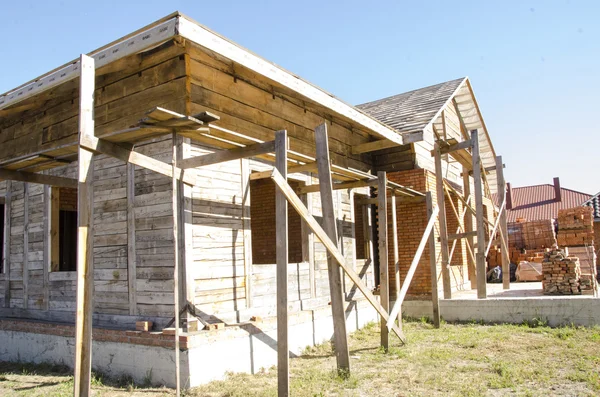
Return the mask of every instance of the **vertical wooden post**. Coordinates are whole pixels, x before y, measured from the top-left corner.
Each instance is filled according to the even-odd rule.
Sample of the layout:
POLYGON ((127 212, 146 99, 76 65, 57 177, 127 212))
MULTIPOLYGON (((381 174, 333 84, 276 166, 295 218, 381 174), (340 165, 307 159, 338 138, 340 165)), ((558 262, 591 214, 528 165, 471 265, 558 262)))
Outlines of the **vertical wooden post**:
MULTIPOLYGON (((276 249, 277 311, 277 342, 278 364, 278 397, 285 397, 289 395, 289 357, 288 334, 288 206, 286 198, 281 191, 277 188, 275 197, 276 203, 276 249)), ((286 130, 276 131, 275 142, 275 151, 276 157, 275 164, 276 168, 283 177, 287 179, 287 152, 288 142, 286 130)))
MULTIPOLYGON (((468 206, 472 207, 471 203, 473 200, 467 201, 471 195, 471 186, 470 181, 469 170, 465 167, 463 167, 462 175, 463 179, 463 193, 464 199, 468 206)), ((467 259, 470 283, 472 289, 476 289, 477 285, 476 280, 476 265, 471 255, 467 255, 467 259)), ((473 217, 470 211, 467 210, 465 214, 464 221, 465 225, 464 232, 468 233, 473 231, 473 217)), ((474 240, 473 236, 466 237, 467 241, 467 250, 471 250, 474 249, 474 240)))
MULTIPOLYGON (((94 287, 93 246, 93 180, 94 158, 93 153, 79 145, 78 150, 78 231, 77 254, 77 309, 75 341, 76 345, 74 384, 74 396, 90 396, 91 365, 92 353, 91 347, 92 339, 93 295, 94 287)), ((94 59, 82 54, 80 58, 80 67, 81 71, 80 84, 79 129, 79 142, 86 136, 94 136, 94 120, 93 116, 94 104, 95 70, 94 59)))
MULTIPOLYGON (((191 271, 193 267, 192 244, 193 223, 192 216, 192 186, 185 184, 179 177, 177 180, 179 206, 177 215, 178 219, 178 249, 179 261, 178 265, 179 269, 179 300, 180 312, 188 303, 193 304, 194 298, 194 282, 193 275, 191 271)), ((190 157, 190 139, 176 135, 176 159, 178 163, 184 159, 190 157)), ((195 323, 198 320, 192 316, 190 312, 186 310, 180 320, 182 326, 185 326, 185 331, 189 331, 191 323, 195 323)), ((196 325, 191 329, 197 329, 196 325)))
POLYGON ((483 207, 483 192, 481 170, 481 161, 479 149, 478 131, 474 129, 471 133, 471 145, 473 168, 476 220, 477 242, 476 261, 477 283, 477 295, 479 299, 484 299, 487 297, 486 272, 486 265, 485 250, 486 250, 483 207))
MULTIPOLYGON (((398 235, 397 226, 397 216, 396 197, 393 193, 390 198, 390 204, 392 212, 392 229, 393 249, 395 272, 395 296, 397 300, 398 298, 401 284, 400 280, 399 257, 398 235)), ((400 311, 398 315, 398 321, 399 327, 402 327, 402 312, 400 311)))
MULTIPOLYGON (((435 233, 432 231, 429 236, 428 240, 430 261, 431 282, 432 300, 432 319, 433 323, 436 328, 440 328, 440 319, 439 300, 437 278, 437 267, 436 248, 435 233)), ((427 216, 429 220, 433 214, 433 201, 431 192, 429 190, 426 194, 426 202, 427 216)))
POLYGON ((444 299, 451 299, 452 295, 451 288, 450 271, 449 254, 449 250, 446 215, 445 202, 445 197, 441 154, 439 144, 435 142, 434 147, 436 182, 437 203, 439 208, 439 231, 441 246, 441 254, 442 264, 441 262, 444 299))
MULTIPOLYGON (((315 270, 314 253, 314 234, 303 220, 301 224, 302 242, 302 260, 308 263, 309 267, 309 274, 310 294, 311 298, 316 298, 315 270)), ((313 212, 313 202, 311 193, 301 195, 301 199, 311 215, 313 212)), ((312 173, 308 172, 306 185, 312 185, 312 173)))
MULTIPOLYGON (((331 255, 327 251, 328 273, 331 301, 332 316, 334 325, 334 343, 338 372, 341 374, 347 374, 350 369, 348 341, 347 338, 343 288, 340 266, 331 255)), ((328 136, 326 124, 321 124, 315 130, 316 157, 318 172, 323 222, 323 228, 327 235, 332 241, 339 248, 337 224, 334 207, 333 196, 333 189, 330 166, 330 162, 328 144, 328 136)))
POLYGON ((23 269, 22 274, 23 292, 22 305, 23 309, 28 309, 29 285, 29 260, 28 256, 29 250, 29 185, 26 181, 24 184, 24 194, 23 198, 24 202, 23 247, 23 269))
MULTIPOLYGON (((364 245, 365 258, 367 259, 369 265, 373 265, 374 251, 373 240, 372 213, 372 209, 370 204, 362 206, 363 227, 364 245)), ((367 280, 365 278, 365 284, 367 284, 367 280)))
POLYGON ((127 162, 126 167, 127 185, 126 189, 127 197, 127 225, 128 247, 127 252, 128 274, 128 289, 129 311, 130 315, 137 315, 137 310, 136 277, 137 279, 136 268, 136 237, 135 220, 135 165, 127 162))
POLYGON ((241 175, 241 182, 242 198, 241 202, 242 208, 243 238, 244 260, 245 284, 246 307, 249 308, 253 306, 252 297, 252 276, 253 272, 252 255, 252 247, 250 217, 251 206, 250 183, 250 175, 249 160, 245 158, 240 159, 241 175))
POLYGON ((4 227, 3 256, 3 269, 5 276, 4 289, 4 308, 10 308, 10 253, 11 221, 12 213, 11 209, 12 201, 12 181, 8 180, 6 182, 6 193, 4 215, 5 222, 4 227))
POLYGON ((177 164, 177 134, 172 132, 172 204, 173 226, 174 263, 173 275, 174 285, 174 309, 175 345, 175 370, 176 396, 179 397, 181 393, 180 364, 180 345, 179 341, 180 331, 180 276, 179 272, 180 260, 179 233, 180 215, 181 204, 180 201, 180 190, 176 174, 177 164))
POLYGON ((497 189, 497 195, 500 199, 499 204, 502 211, 499 215, 500 217, 499 231, 498 235, 500 240, 501 247, 502 263, 503 285, 503 289, 510 289, 510 261, 508 249, 508 243, 507 218, 506 205, 502 206, 502 204, 506 199, 506 186, 503 171, 503 165, 502 156, 496 156, 496 163, 497 189))
POLYGON ((49 272, 51 268, 51 225, 52 203, 51 195, 52 187, 49 185, 44 185, 43 188, 43 231, 44 235, 43 240, 43 309, 48 311, 49 303, 49 272))
MULTIPOLYGON (((389 270, 388 247, 388 243, 387 192, 387 176, 385 171, 378 171, 378 213, 379 261, 380 283, 380 303, 384 310, 389 313, 389 270)), ((389 346, 389 332, 385 321, 382 316, 380 319, 381 327, 381 345, 387 353, 389 346)))

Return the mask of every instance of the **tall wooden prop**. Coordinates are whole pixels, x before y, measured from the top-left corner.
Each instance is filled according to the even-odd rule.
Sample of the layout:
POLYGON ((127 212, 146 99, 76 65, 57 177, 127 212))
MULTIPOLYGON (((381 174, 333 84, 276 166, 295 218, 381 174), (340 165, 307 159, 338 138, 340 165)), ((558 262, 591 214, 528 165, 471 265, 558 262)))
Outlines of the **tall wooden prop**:
MULTIPOLYGON (((389 270, 388 247, 387 196, 387 176, 385 171, 378 171, 378 183, 377 187, 378 199, 378 217, 379 259, 380 289, 380 303, 384 310, 389 314, 389 270)), ((389 331, 383 316, 380 321, 381 329, 381 345, 387 352, 389 347, 389 331)))
MULTIPOLYGON (((451 299, 451 285, 450 274, 449 251, 445 203, 445 197, 441 154, 439 144, 435 143, 434 148, 436 183, 436 187, 437 201, 440 212, 439 213, 439 231, 441 246, 441 255, 442 261, 441 265, 443 286, 444 299, 451 299)), ((431 276, 433 277, 437 277, 437 272, 431 276)))
MULTIPOLYGON (((428 239, 430 263, 432 299, 432 320, 435 327, 439 329, 440 323, 440 319, 439 300, 437 278, 437 267, 436 248, 435 233, 431 232, 428 239)), ((427 191, 426 194, 426 200, 427 216, 430 220, 434 213, 433 201, 431 192, 427 191)))
MULTIPOLYGON (((334 242, 335 246, 339 248, 338 243, 337 224, 334 207, 333 196, 333 189, 330 166, 327 129, 326 124, 321 124, 315 130, 316 154, 323 221, 323 228, 330 239, 334 242)), ((350 368, 349 357, 349 352, 346 329, 343 287, 341 270, 338 264, 329 252, 327 252, 328 270, 328 274, 331 300, 332 316, 334 324, 334 344, 338 371, 341 373, 348 372, 350 368)))
MULTIPOLYGON (((77 254, 77 293, 75 346, 74 395, 84 397, 90 395, 92 349, 91 351, 92 337, 93 296, 94 285, 93 271, 93 152, 83 148, 80 143, 78 150, 78 231, 77 254)), ((94 137, 94 124, 93 111, 94 107, 95 69, 94 59, 82 54, 80 58, 80 68, 79 143, 84 137, 94 137)))
POLYGON ((177 176, 177 134, 173 132, 172 137, 172 194, 173 228, 174 260, 173 278, 174 282, 174 299, 175 353, 175 359, 176 395, 179 397, 181 392, 180 365, 180 345, 179 341, 180 327, 180 272, 179 268, 180 264, 180 257, 179 234, 181 202, 180 191, 177 176))
MULTIPOLYGON (((276 279, 277 285, 276 289, 277 303, 277 343, 278 365, 278 397, 284 397, 289 395, 289 356, 288 333, 288 215, 287 200, 280 190, 276 190, 276 279)), ((286 130, 276 131, 275 142, 275 155, 276 153, 275 167, 284 178, 287 178, 287 150, 288 142, 286 130)))
POLYGON ((476 218, 477 246, 476 254, 477 290, 477 295, 479 299, 485 299, 487 296, 486 273, 486 261, 485 254, 486 248, 483 209, 483 191, 481 169, 481 161, 479 148, 478 131, 474 129, 471 133, 471 145, 473 168, 474 187, 476 218))
MULTIPOLYGON (((394 266, 394 272, 395 278, 394 282, 395 286, 395 296, 396 300, 398 299, 401 287, 400 278, 399 254, 398 235, 398 231, 396 197, 393 193, 390 198, 390 204, 392 215, 392 240, 393 244, 394 266)), ((401 310, 398 314, 398 323, 399 327, 402 327, 402 315, 401 310)))
POLYGON ((508 240, 506 202, 506 186, 503 171, 503 165, 502 156, 496 156, 496 163, 497 189, 497 196, 500 197, 499 205, 501 209, 499 224, 500 230, 498 234, 500 240, 502 260, 503 289, 510 289, 510 261, 508 249, 508 240))
MULTIPOLYGON (((463 191, 465 203, 462 204, 470 207, 473 200, 469 200, 471 193, 470 177, 468 168, 463 166, 463 191)), ((476 265, 470 254, 467 257, 469 274, 470 284, 472 290, 476 289, 477 284, 476 281, 476 265)), ((473 231, 473 217, 470 211, 466 211, 464 219, 464 226, 465 224, 464 232, 469 233, 473 231)), ((474 249, 474 238, 471 234, 466 237, 467 241, 467 250, 471 250, 474 249)))

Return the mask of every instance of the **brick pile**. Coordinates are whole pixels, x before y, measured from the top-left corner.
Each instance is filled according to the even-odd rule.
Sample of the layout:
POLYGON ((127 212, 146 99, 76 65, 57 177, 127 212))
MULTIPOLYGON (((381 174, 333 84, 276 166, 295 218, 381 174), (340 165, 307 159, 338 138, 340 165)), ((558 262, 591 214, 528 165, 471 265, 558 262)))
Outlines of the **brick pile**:
POLYGON ((518 222, 508 223, 507 225, 508 239, 508 243, 509 247, 513 247, 517 249, 522 249, 525 247, 522 230, 523 226, 523 221, 516 221, 518 222))
POLYGON ((516 249, 511 247, 509 251, 510 259, 511 263, 517 264, 521 262, 528 262, 543 263, 545 254, 551 250, 548 248, 534 250, 522 249, 516 249))
POLYGON ((564 250, 554 250, 546 253, 542 267, 543 281, 542 279, 543 293, 547 295, 581 295, 580 279, 581 273, 579 258, 568 256, 564 250))
POLYGON ((594 291, 598 288, 596 265, 595 267, 596 257, 594 248, 590 246, 591 247, 571 247, 565 248, 565 252, 567 252, 569 256, 578 258, 580 263, 581 276, 580 277, 580 285, 582 294, 594 294, 594 291))
POLYGON ((592 207, 584 207, 577 207, 558 211, 558 224, 559 228, 558 237, 558 242, 559 246, 579 246, 592 245, 594 238, 592 207))
POLYGON ((529 249, 551 248, 557 244, 556 238, 554 230, 555 226, 553 219, 548 219, 544 220, 539 220, 524 222, 522 225, 522 232, 524 244, 524 248, 529 249))

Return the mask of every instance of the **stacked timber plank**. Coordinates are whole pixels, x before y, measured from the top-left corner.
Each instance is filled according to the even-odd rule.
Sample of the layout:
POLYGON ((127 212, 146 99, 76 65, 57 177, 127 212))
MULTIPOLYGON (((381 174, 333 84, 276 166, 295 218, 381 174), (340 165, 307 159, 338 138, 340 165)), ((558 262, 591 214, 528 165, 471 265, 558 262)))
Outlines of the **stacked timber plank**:
POLYGON ((571 257, 563 250, 554 250, 547 253, 542 264, 542 270, 543 278, 542 282, 543 288, 543 293, 547 295, 581 295, 580 281, 581 273, 579 258, 575 257, 571 257))
POLYGON ((592 208, 583 206, 558 211, 558 223, 559 227, 558 238, 558 242, 559 246, 579 246, 592 245, 594 240, 592 208))

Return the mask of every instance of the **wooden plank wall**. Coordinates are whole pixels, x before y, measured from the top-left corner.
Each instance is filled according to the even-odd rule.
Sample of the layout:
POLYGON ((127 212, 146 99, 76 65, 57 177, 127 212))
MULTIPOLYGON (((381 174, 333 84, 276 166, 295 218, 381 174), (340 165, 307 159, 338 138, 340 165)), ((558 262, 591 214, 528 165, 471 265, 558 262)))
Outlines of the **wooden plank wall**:
MULTIPOLYGON (((136 123, 146 111, 155 106, 162 106, 178 112, 185 112, 186 74, 185 64, 182 54, 184 50, 181 46, 171 42, 158 48, 130 58, 130 66, 116 72, 102 74, 102 69, 96 80, 95 103, 95 131, 97 135, 126 128, 136 123)), ((36 108, 14 116, 0 118, 0 162, 31 153, 36 149, 51 149, 66 144, 75 144, 77 140, 78 79, 42 94, 38 100, 43 104, 36 108)))

